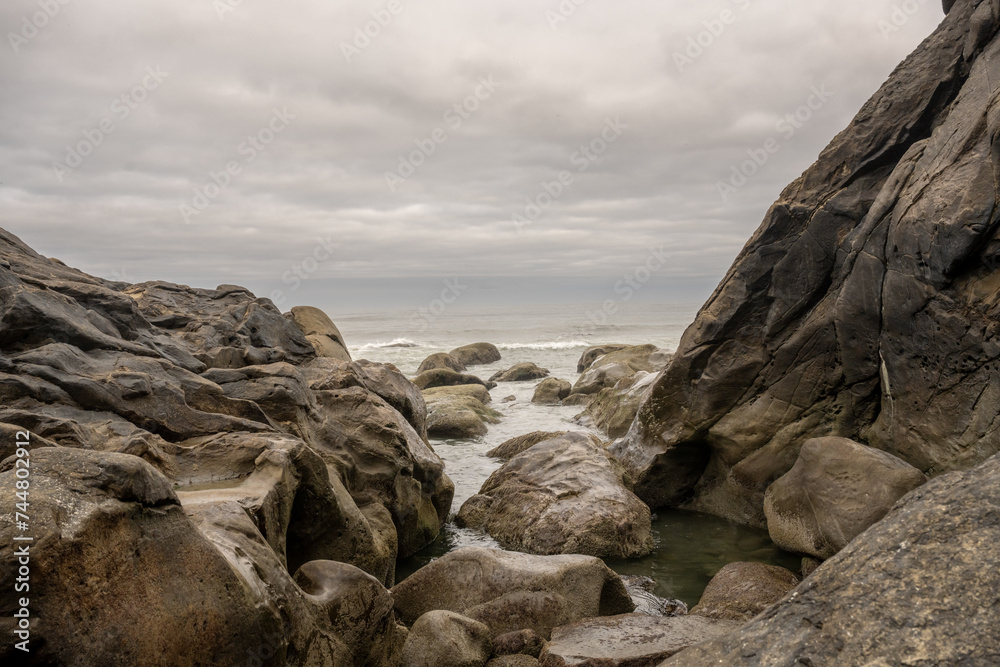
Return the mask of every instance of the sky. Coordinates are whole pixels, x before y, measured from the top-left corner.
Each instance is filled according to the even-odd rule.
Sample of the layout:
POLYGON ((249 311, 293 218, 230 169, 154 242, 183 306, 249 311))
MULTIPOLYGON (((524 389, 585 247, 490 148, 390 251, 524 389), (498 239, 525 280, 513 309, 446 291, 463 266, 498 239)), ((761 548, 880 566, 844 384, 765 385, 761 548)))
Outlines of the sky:
POLYGON ((158 279, 205 287, 236 282, 286 307, 306 302, 332 309, 419 304, 446 288, 444 280, 464 280, 463 302, 478 306, 493 299, 598 301, 630 277, 648 300, 703 299, 714 287, 785 185, 806 169, 892 71, 944 18, 937 0, 709 0, 701 2, 666 0, 354 0, 347 2, 235 0, 5 0, 0 10, 4 41, 0 46, 0 223, 41 253, 101 277, 136 282, 158 279))

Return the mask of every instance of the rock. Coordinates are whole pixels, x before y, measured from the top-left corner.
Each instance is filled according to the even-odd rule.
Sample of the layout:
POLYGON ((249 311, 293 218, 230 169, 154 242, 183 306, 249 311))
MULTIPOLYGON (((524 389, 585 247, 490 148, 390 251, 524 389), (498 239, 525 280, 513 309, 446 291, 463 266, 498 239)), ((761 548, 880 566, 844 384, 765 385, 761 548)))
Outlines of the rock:
POLYGON ((594 397, 593 395, 574 393, 572 393, 560 402, 564 406, 587 406, 594 397))
POLYGON ((682 600, 663 598, 655 595, 656 583, 651 577, 636 575, 621 575, 622 580, 635 606, 635 613, 653 616, 674 616, 685 615, 689 612, 687 605, 682 600))
POLYGON ((700 600, 691 613, 709 618, 738 621, 748 621, 792 591, 800 582, 799 577, 789 570, 777 566, 748 562, 729 563, 715 575, 706 588, 700 600))
POLYGON ((168 479, 136 456, 65 448, 38 448, 30 453, 30 534, 35 540, 26 545, 30 560, 30 590, 16 595, 13 583, 23 545, 13 539, 26 534, 15 529, 13 509, 17 502, 13 459, 8 459, 0 469, 0 500, 10 511, 0 516, 0 571, 6 584, 0 595, 0 628, 7 639, 0 646, 0 662, 21 665, 24 655, 13 647, 19 598, 29 597, 31 617, 47 620, 31 623, 30 664, 149 664, 153 660, 167 664, 235 664, 245 662, 247 648, 258 645, 260 638, 280 633, 282 626, 276 613, 257 604, 252 591, 186 517, 168 479))
POLYGON ((303 565, 294 575, 295 582, 303 591, 325 609, 332 625, 347 646, 358 656, 367 656, 369 661, 364 664, 371 667, 389 667, 399 665, 406 633, 396 625, 391 594, 375 578, 352 566, 334 561, 312 561, 303 565))
POLYGON ((573 624, 554 629, 551 640, 544 649, 539 660, 542 667, 563 667, 575 665, 601 667, 654 667, 667 658, 690 646, 722 635, 739 627, 738 623, 714 620, 696 616, 656 617, 639 614, 626 614, 611 617, 586 619, 573 624))
POLYGON ((460 364, 467 367, 469 366, 489 364, 501 360, 501 355, 498 349, 493 345, 489 343, 475 343, 454 349, 448 354, 460 364))
POLYGON ((418 375, 426 371, 438 369, 448 369, 460 373, 465 371, 466 367, 449 354, 445 353, 436 353, 427 357, 420 365, 417 371, 418 375))
POLYGON ((604 355, 596 359, 577 381, 573 388, 573 394, 595 394, 603 389, 613 387, 624 380, 632 378, 639 372, 657 373, 670 362, 672 355, 663 352, 653 345, 643 345, 624 348, 604 355))
POLYGON ((578 362, 577 368, 577 372, 582 374, 590 368, 597 359, 609 353, 623 349, 630 346, 623 344, 606 344, 604 345, 592 346, 586 349, 578 362))
POLYGON ((537 554, 577 553, 610 558, 637 558, 649 553, 653 547, 650 510, 629 491, 623 470, 605 449, 584 434, 571 433, 536 444, 509 461, 485 482, 479 493, 464 504, 455 519, 457 526, 484 529, 505 548, 537 554))
MULTIPOLYGON (((424 395, 428 408, 428 432, 432 437, 466 439, 484 436, 488 431, 487 424, 498 423, 502 414, 488 407, 479 399, 474 391, 442 391, 431 393, 435 390, 430 390, 424 395)), ((469 385, 483 391, 487 391, 483 387, 476 385, 469 385)))
POLYGON ((494 636, 530 628, 543 638, 549 638, 552 628, 585 618, 631 612, 634 607, 620 578, 599 559, 586 556, 536 556, 470 546, 451 552, 431 562, 392 589, 396 612, 404 623, 412 623, 427 611, 445 609, 479 620, 490 627, 494 636))
POLYGON ((540 664, 536 658, 528 655, 504 655, 492 659, 487 663, 486 667, 536 667, 540 664))
POLYGON ((518 655, 527 655, 537 658, 544 646, 545 642, 537 633, 529 629, 505 633, 495 637, 493 643, 495 656, 518 655))
POLYGON ((567 431, 557 432, 551 432, 538 431, 513 438, 506 441, 494 449, 487 452, 487 456, 507 460, 513 458, 519 454, 540 442, 566 435, 567 431))
POLYGON ((462 385, 477 384, 489 389, 495 388, 496 384, 492 382, 486 382, 475 376, 463 374, 447 369, 434 369, 422 373, 415 377, 412 381, 419 389, 424 390, 432 388, 462 385))
POLYGON ((425 613, 413 624, 405 643, 402 656, 401 667, 484 667, 493 651, 489 628, 483 624, 450 611, 438 610, 425 613))
POLYGON ((342 336, 336 326, 326 313, 317 308, 305 306, 295 306, 287 315, 302 332, 315 349, 317 356, 331 358, 348 362, 352 360, 342 336))
POLYGON ((789 551, 807 554, 823 559, 829 558, 862 532, 882 518, 902 496, 926 482, 926 475, 893 455, 841 438, 828 437, 809 440, 803 444, 798 459, 792 469, 772 484, 765 494, 764 509, 771 538, 779 546, 789 551))
POLYGON ((570 393, 572 389, 572 385, 567 381, 554 378, 549 378, 544 380, 536 386, 531 402, 536 404, 551 405, 559 405, 570 393))
POLYGON ((656 378, 654 374, 641 371, 631 378, 624 378, 612 388, 602 389, 587 402, 585 411, 576 419, 587 418, 597 428, 606 433, 609 438, 615 439, 625 435, 634 420, 639 408, 656 378))
POLYGON ((516 382, 540 379, 548 376, 550 372, 546 369, 540 368, 534 363, 519 363, 504 371, 500 371, 491 376, 489 382, 516 382))
POLYGON ((444 387, 439 387, 428 389, 423 391, 423 395, 426 400, 438 399, 447 396, 470 396, 474 398, 485 405, 491 402, 492 398, 488 389, 482 385, 476 384, 470 384, 466 385, 459 385, 444 387))
POLYGON ((996 664, 1000 659, 1000 609, 995 602, 1000 585, 1000 570, 984 561, 984 554, 995 554, 1000 535, 1000 457, 996 456, 968 472, 942 474, 903 498, 884 519, 857 538, 803 581, 791 594, 734 633, 676 655, 668 665, 689 666, 727 664, 778 665, 810 662, 815 665, 996 664))
POLYGON ((802 558, 800 570, 802 579, 807 577, 815 571, 823 562, 807 556, 802 558))
POLYGON ((502 400, 503 403, 508 403, 515 402, 516 400, 516 396, 510 395, 511 396, 504 397, 502 400))
POLYGON ((1000 81, 1000 62, 991 55, 1000 41, 996 11, 991 3, 965 0, 955 3, 939 27, 897 69, 805 173, 782 192, 717 289, 682 338, 674 360, 655 383, 630 432, 611 448, 636 479, 636 493, 654 508, 680 505, 764 527, 764 490, 796 462, 798 444, 812 437, 843 436, 890 453, 930 475, 973 466, 1000 450, 1000 367, 997 363, 1000 305, 995 298, 1000 272, 1000 239, 992 219, 997 206, 995 137, 990 81, 1000 81))

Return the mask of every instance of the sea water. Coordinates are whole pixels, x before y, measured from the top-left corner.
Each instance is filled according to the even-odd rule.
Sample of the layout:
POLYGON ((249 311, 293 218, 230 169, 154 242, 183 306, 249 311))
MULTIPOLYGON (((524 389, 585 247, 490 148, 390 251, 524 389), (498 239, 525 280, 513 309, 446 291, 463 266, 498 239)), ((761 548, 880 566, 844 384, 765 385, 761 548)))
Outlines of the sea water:
MULTIPOLYGON (((503 360, 489 365, 471 367, 468 371, 484 379, 519 362, 532 362, 550 371, 550 376, 576 382, 578 359, 588 346, 605 343, 650 344, 674 352, 686 327, 693 321, 699 303, 664 303, 660 304, 618 304, 610 318, 603 304, 588 304, 450 309, 430 318, 415 311, 331 313, 347 343, 353 358, 393 364, 410 378, 428 355, 476 342, 490 342, 499 348, 503 360)), ((765 532, 714 517, 675 510, 654 512, 655 553, 642 559, 608 563, 621 574, 643 574, 657 581, 657 594, 695 605, 711 577, 729 561, 758 561, 798 569, 798 559, 775 548, 765 532)), ((487 452, 508 439, 535 431, 593 431, 584 420, 577 421, 581 407, 541 406, 530 402, 537 381, 502 383, 491 391, 493 408, 504 414, 500 423, 490 426, 486 437, 471 439, 431 439, 431 444, 445 462, 446 472, 456 485, 453 514, 503 462, 486 456, 487 452)), ((449 521, 440 537, 429 547, 398 564, 397 581, 405 577, 426 563, 454 549, 473 545, 499 547, 486 533, 458 528, 449 521)))

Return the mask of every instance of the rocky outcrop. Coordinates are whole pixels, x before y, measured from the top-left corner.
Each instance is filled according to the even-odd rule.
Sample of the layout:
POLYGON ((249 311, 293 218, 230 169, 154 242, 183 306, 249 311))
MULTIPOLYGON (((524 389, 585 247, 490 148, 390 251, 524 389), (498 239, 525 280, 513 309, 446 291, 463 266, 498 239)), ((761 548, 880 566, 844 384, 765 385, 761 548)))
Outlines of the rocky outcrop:
POLYGON ((313 347, 318 357, 331 358, 348 362, 352 361, 345 342, 339 330, 329 316, 318 308, 303 306, 295 306, 287 315, 302 332, 313 347))
POLYGON ((413 624, 405 643, 400 667, 484 667, 493 651, 490 630, 487 626, 479 622, 449 611, 439 610, 425 613, 413 624))
POLYGON ((727 633, 737 628, 739 624, 729 621, 719 621, 696 616, 656 617, 639 614, 624 615, 589 619, 554 629, 551 640, 542 652, 539 662, 544 667, 596 666, 607 667, 654 667, 678 652, 693 645, 727 633))
POLYGON ((489 391, 481 385, 457 385, 459 386, 437 388, 425 391, 425 396, 428 412, 428 431, 431 436, 438 438, 453 438, 466 439, 484 436, 488 431, 488 424, 494 424, 499 422, 503 414, 490 408, 483 402, 483 398, 489 399, 489 391))
POLYGON ((483 484, 479 494, 465 502, 455 519, 459 526, 485 530, 505 548, 537 554, 585 554, 605 558, 634 558, 644 556, 653 549, 650 511, 628 488, 628 482, 621 468, 605 449, 585 434, 569 433, 532 446, 506 463, 483 484))
POLYGON ((412 381, 415 386, 422 390, 440 387, 458 386, 462 385, 477 384, 492 389, 496 387, 496 383, 492 382, 487 382, 475 376, 456 372, 448 369, 440 368, 426 371, 414 377, 412 381))
POLYGON ((489 364, 501 360, 501 355, 496 346, 489 343, 481 342, 460 347, 453 350, 448 354, 460 364, 467 367, 472 366, 489 364))
POLYGON ((627 433, 656 378, 654 374, 641 371, 634 376, 622 379, 613 387, 601 390, 588 401, 584 412, 574 419, 579 423, 591 424, 596 428, 602 431, 611 439, 619 438, 627 433))
POLYGON ((656 382, 633 427, 612 449, 636 477, 636 492, 654 508, 690 502, 691 507, 763 527, 764 489, 793 466, 798 445, 811 437, 840 436, 886 451, 927 473, 963 469, 1000 450, 1000 373, 997 222, 999 161, 995 143, 1000 129, 991 81, 1000 81, 998 9, 987 0, 958 0, 936 32, 895 70, 890 78, 802 176, 786 188, 684 336, 672 363, 656 382))
POLYGON ((532 397, 531 402, 535 404, 548 405, 558 405, 572 392, 572 385, 567 381, 555 378, 548 378, 539 383, 536 387, 532 397))
POLYGON ((535 380, 544 378, 549 375, 549 370, 538 367, 535 363, 526 362, 517 364, 506 370, 497 372, 489 378, 489 382, 518 382, 535 380))
POLYGON ((897 500, 926 482, 926 476, 917 469, 892 455, 843 438, 811 439, 803 444, 797 460, 791 470, 768 487, 765 497, 764 509, 771 538, 779 546, 789 551, 807 554, 823 559, 828 558, 844 547, 853 539, 888 513, 897 500))
POLYGON ((461 373, 466 370, 465 365, 459 362, 449 354, 445 353, 435 353, 427 357, 420 365, 417 371, 418 375, 430 370, 441 369, 446 369, 461 373))
POLYGON ((505 460, 509 460, 538 443, 565 435, 568 432, 551 432, 538 431, 513 438, 506 441, 494 449, 487 452, 487 456, 505 460))
POLYGON ((900 500, 890 514, 817 569, 790 594, 735 633, 677 654, 668 664, 687 667, 719 664, 770 665, 793 664, 887 664, 984 665, 1000 663, 1000 608, 996 604, 1000 570, 988 563, 1000 542, 1000 455, 971 470, 939 476, 900 500))
POLYGON ((433 561, 391 589, 400 620, 411 624, 428 611, 448 610, 479 621, 489 626, 494 636, 529 629, 544 638, 549 638, 552 628, 586 618, 632 612, 634 607, 620 578, 599 559, 586 556, 538 556, 474 547, 451 552, 433 561))
POLYGON ((760 563, 746 562, 728 563, 710 581, 697 605, 691 610, 692 614, 717 619, 739 621, 748 621, 770 606, 783 598, 800 583, 799 576, 784 568, 760 563))

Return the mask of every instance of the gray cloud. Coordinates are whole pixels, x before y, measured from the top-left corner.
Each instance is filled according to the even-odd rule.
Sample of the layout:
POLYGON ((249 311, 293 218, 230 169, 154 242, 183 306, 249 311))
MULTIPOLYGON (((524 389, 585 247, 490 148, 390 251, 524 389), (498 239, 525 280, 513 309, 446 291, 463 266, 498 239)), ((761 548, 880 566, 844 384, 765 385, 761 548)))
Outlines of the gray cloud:
MULTIPOLYGON (((710 284, 720 277, 785 184, 801 173, 892 70, 942 20, 939 3, 927 0, 898 30, 883 35, 898 1, 880 0, 804 3, 787 0, 716 0, 703 3, 587 0, 553 30, 545 11, 558 11, 559 1, 398 0, 402 10, 348 63, 342 50, 388 1, 337 2, 245 0, 220 18, 213 0, 111 2, 74 0, 13 53, 8 35, 0 71, 6 94, 0 124, 2 224, 40 251, 99 275, 205 284, 240 281, 258 290, 289 288, 282 276, 312 256, 320 240, 332 239, 337 249, 308 275, 314 287, 369 278, 461 275, 613 278, 641 261, 650 247, 666 246, 673 256, 664 276, 710 284), (716 186, 771 137, 780 147, 751 179, 724 201, 716 186), (385 177, 437 130, 448 138, 393 193, 385 177), (234 160, 241 170, 207 207, 186 223, 179 210, 234 160), (59 178, 52 167, 107 118, 115 127, 77 168, 59 178), (518 230, 512 220, 564 170, 574 179, 537 219, 518 230), (780 120, 806 103, 815 85, 835 93, 789 138, 777 130, 780 120), (579 153, 616 117, 628 128, 584 172, 579 153), (250 162, 246 141, 266 128, 277 108, 295 116, 250 162), (453 108, 475 94, 484 76, 503 84, 462 118, 453 108), (707 48, 680 71, 674 57, 700 35, 707 48), (170 73, 156 87, 134 95, 149 67, 170 73), (704 33, 727 9, 734 20, 709 41, 704 33)), ((3 33, 19 33, 40 3, 14 0, 0 8, 3 33)))

